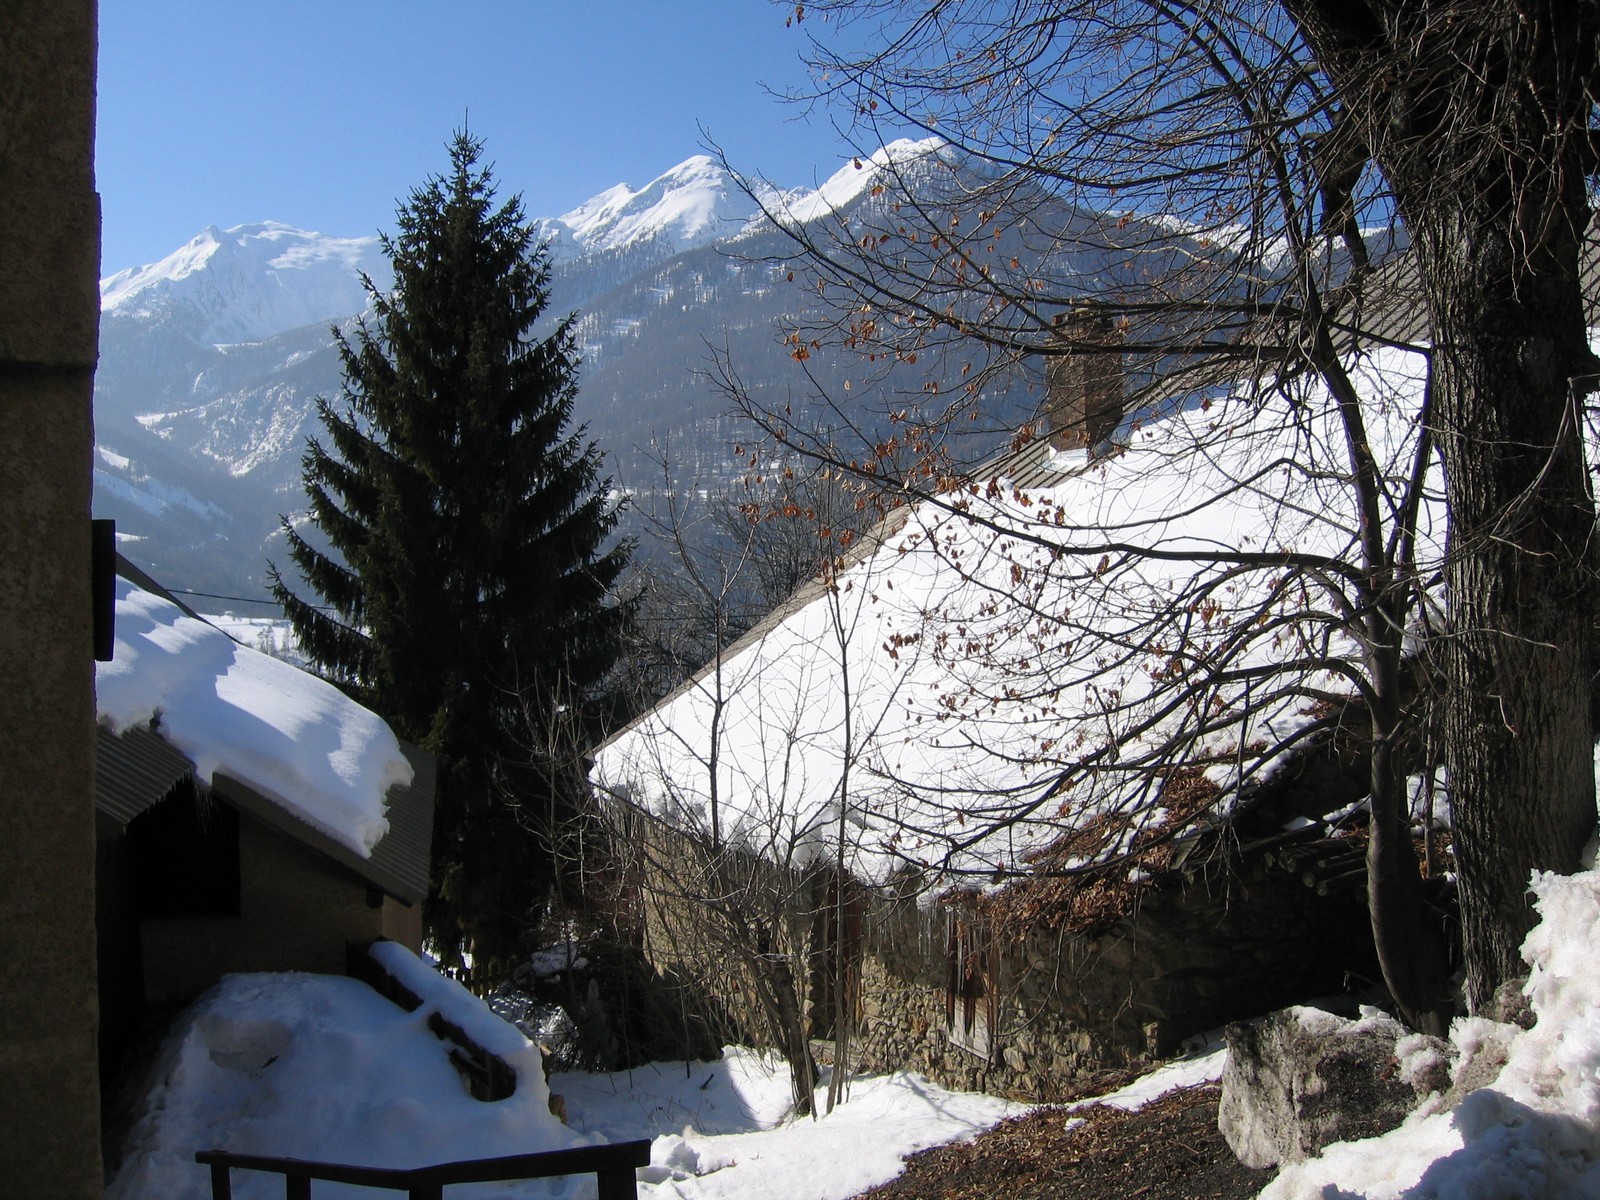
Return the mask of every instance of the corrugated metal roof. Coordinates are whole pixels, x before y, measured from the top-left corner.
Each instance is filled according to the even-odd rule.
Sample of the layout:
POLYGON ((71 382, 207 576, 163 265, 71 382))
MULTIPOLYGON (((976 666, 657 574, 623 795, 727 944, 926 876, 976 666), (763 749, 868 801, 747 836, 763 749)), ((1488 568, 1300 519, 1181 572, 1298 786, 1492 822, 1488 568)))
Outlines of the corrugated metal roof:
POLYGON ((119 736, 100 725, 98 732, 95 784, 95 802, 98 819, 112 823, 112 832, 119 835, 132 819, 167 796, 178 783, 193 774, 194 766, 182 753, 148 727, 131 728, 119 736))
POLYGON ((414 780, 409 786, 392 788, 387 796, 390 830, 373 850, 372 862, 394 878, 395 887, 389 892, 408 903, 415 903, 427 895, 431 874, 431 851, 437 770, 435 758, 431 753, 402 741, 399 745, 414 769, 414 780))

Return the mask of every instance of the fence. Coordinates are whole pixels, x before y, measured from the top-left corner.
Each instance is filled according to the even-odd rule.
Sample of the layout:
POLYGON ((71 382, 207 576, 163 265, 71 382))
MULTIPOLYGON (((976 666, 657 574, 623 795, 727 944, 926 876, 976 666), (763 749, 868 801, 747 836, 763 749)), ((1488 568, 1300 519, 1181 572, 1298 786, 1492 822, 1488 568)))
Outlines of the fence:
POLYGON ((442 1200, 444 1187, 459 1183, 498 1182, 588 1174, 597 1177, 599 1200, 637 1200, 635 1169, 649 1164, 651 1142, 642 1140, 616 1144, 438 1164, 415 1168, 378 1168, 206 1150, 196 1153, 196 1161, 209 1166, 213 1200, 232 1200, 230 1170, 251 1170, 284 1175, 286 1200, 311 1200, 313 1179, 408 1193, 409 1200, 442 1200))

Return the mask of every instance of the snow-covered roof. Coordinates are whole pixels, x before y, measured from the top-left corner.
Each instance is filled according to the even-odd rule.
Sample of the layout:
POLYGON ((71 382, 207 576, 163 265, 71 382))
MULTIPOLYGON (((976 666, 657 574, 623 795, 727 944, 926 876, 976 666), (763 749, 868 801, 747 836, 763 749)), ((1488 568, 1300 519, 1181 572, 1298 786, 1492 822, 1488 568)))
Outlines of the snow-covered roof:
MULTIPOLYGON (((1090 464, 1036 442, 969 486, 922 501, 808 602, 791 605, 596 752, 595 784, 682 827, 708 829, 713 794, 726 839, 785 861, 843 856, 861 877, 880 880, 907 862, 946 880, 1008 876, 1074 831, 1099 829, 1098 841, 1055 868, 1130 849, 1136 836, 1178 819, 1202 824, 1227 817, 1243 777, 1260 779, 1325 709, 1315 697, 1349 697, 1353 687, 1333 666, 1355 656, 1351 642, 1326 615, 1336 600, 1314 592, 1311 572, 1279 569, 1289 552, 1353 562, 1358 523, 1346 478, 1349 450, 1331 403, 1313 385, 1230 389, 1218 387, 1124 430, 1125 449, 1090 464), (717 787, 709 786, 715 728, 717 787)), ((1373 448, 1386 471, 1391 505, 1414 453, 1422 356, 1382 349, 1354 365, 1373 448)), ((1418 560, 1426 577, 1442 543, 1442 504, 1430 497, 1421 508, 1418 560)))
POLYGON ((116 639, 112 661, 97 664, 97 702, 100 725, 115 734, 149 727, 193 764, 196 776, 209 786, 220 775, 237 781, 363 860, 390 829, 386 806, 389 789, 411 784, 415 771, 384 721, 317 677, 237 642, 164 597, 120 576, 116 582, 116 639))

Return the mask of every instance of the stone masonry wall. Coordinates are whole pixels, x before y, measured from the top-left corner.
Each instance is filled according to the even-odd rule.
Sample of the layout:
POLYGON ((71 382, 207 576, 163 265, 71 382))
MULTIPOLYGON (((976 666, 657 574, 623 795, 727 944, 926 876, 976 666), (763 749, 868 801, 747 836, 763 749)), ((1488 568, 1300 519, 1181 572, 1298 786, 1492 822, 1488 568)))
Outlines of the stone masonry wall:
POLYGON ((1360 891, 1321 898, 1293 878, 1258 867, 1254 879, 1238 874, 1144 890, 1136 913, 1092 937, 1040 930, 1000 940, 995 980, 998 1020, 986 1055, 961 1047, 948 1033, 946 990, 947 913, 905 905, 877 910, 864 967, 854 1061, 862 1071, 911 1066, 945 1085, 1043 1101, 1062 1097, 1077 1080, 1108 1069, 1134 1067, 1176 1053, 1184 1040, 1233 1019, 1258 1014, 1296 1000, 1343 990, 1350 972, 1363 983, 1376 973, 1360 891))
MULTIPOLYGON (((1136 911, 1091 937, 1046 930, 992 932, 987 987, 995 999, 976 1002, 973 1032, 965 1030, 965 1005, 957 998, 952 1032, 949 995, 952 909, 878 895, 866 901, 851 1058, 856 1071, 917 1070, 944 1085, 1042 1101, 1062 1098, 1086 1076, 1139 1065, 1177 1053, 1185 1039, 1231 1020, 1257 1015, 1290 1002, 1343 990, 1350 977, 1363 984, 1377 975, 1361 888, 1320 897, 1293 875, 1259 861, 1143 888, 1136 911)), ((657 969, 684 981, 704 1012, 717 1013, 720 1037, 764 1043, 764 1026, 738 964, 694 932, 706 916, 664 890, 647 894, 648 952, 657 969)), ((783 937, 800 978, 817 959, 811 914, 796 914, 783 937)), ((826 1062, 831 1029, 812 1029, 814 1051, 826 1062)))
POLYGON ((95 944, 93 771, 95 727, 91 558, 92 379, 97 354, 99 215, 93 180, 96 14, 94 0, 10 0, 0 12, 0 495, 0 800, 0 842, 7 859, 0 897, 0 1191, 9 1196, 98 1197, 101 1191, 95 944))

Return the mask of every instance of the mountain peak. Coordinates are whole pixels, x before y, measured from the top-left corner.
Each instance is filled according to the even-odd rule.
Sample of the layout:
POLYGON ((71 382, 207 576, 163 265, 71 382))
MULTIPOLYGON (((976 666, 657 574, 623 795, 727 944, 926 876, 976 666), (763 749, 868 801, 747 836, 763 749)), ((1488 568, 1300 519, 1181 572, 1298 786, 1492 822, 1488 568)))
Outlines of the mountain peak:
POLYGON ((680 252, 737 232, 758 212, 758 207, 740 188, 732 176, 711 155, 701 154, 688 158, 637 190, 621 182, 584 202, 557 219, 586 251, 615 248, 660 235, 680 252))
POLYGON ((367 305, 360 277, 363 270, 377 279, 387 278, 388 266, 376 237, 337 238, 268 220, 222 229, 212 224, 162 260, 116 273, 100 282, 102 312, 168 316, 183 323, 197 340, 217 343, 261 340, 287 330, 356 313, 367 305))

